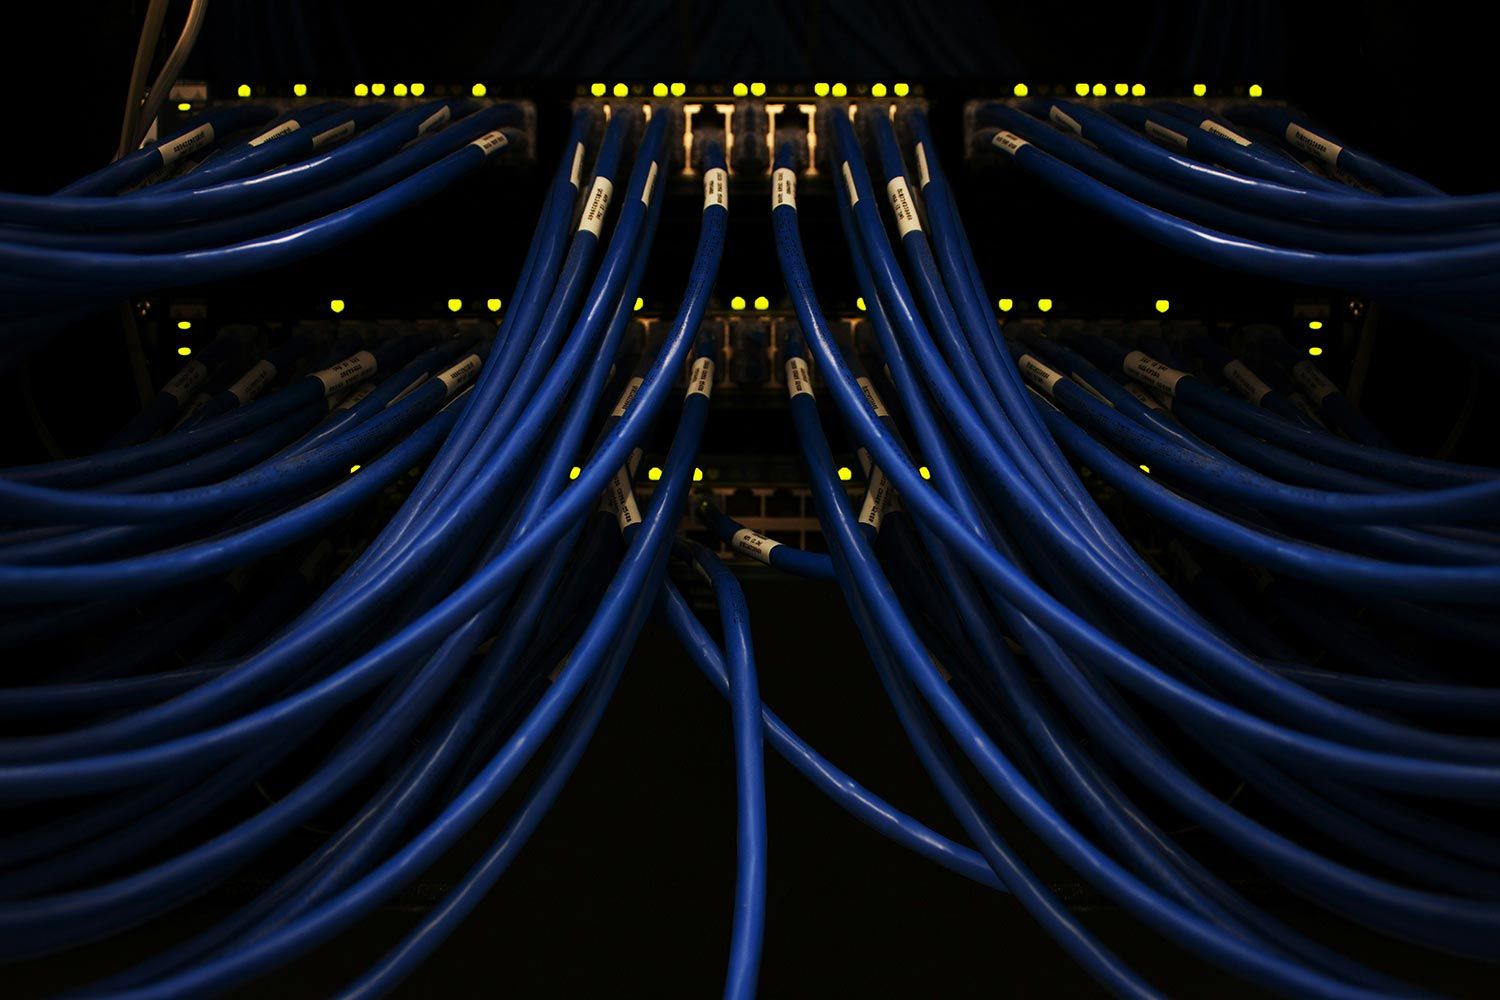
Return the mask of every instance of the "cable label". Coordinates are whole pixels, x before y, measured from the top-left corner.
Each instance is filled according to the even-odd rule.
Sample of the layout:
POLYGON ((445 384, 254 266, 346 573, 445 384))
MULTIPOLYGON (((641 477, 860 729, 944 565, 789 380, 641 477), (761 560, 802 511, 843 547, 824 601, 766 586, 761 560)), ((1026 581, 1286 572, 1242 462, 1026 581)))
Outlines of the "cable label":
POLYGON ((343 397, 332 409, 345 410, 351 409, 374 392, 375 387, 373 383, 365 383, 343 397))
POLYGON ((701 395, 706 398, 710 397, 714 371, 714 363, 709 357, 700 357, 694 361, 691 367, 688 380, 687 397, 696 394, 701 395))
POLYGON ((649 206, 657 174, 657 164, 654 159, 649 165, 648 173, 641 197, 641 201, 643 205, 649 206))
POLYGON ((714 206, 727 209, 727 171, 723 168, 711 168, 703 174, 704 196, 704 210, 714 206))
POLYGON ((642 377, 637 376, 631 378, 623 389, 616 406, 611 413, 612 417, 619 418, 624 416, 629 406, 633 401, 644 381, 642 377))
POLYGON ((901 238, 913 231, 923 231, 910 191, 904 178, 899 176, 889 180, 887 187, 888 195, 896 221, 901 238))
POLYGON ((916 149, 917 152, 920 184, 921 189, 925 190, 925 188, 930 182, 930 174, 924 144, 918 143, 916 149))
POLYGON ((1054 389, 1058 382, 1062 380, 1062 375, 1031 355, 1023 353, 1017 363, 1026 381, 1050 398, 1054 395, 1054 389))
POLYGON ((859 197, 852 171, 848 161, 844 161, 842 165, 842 173, 845 180, 851 207, 857 205, 859 201, 859 197))
POLYGON ((864 376, 857 376, 856 381, 877 418, 889 417, 889 413, 883 405, 882 401, 869 378, 864 376))
POLYGON ((486 157, 508 145, 508 139, 501 130, 494 130, 479 137, 468 145, 478 147, 486 157))
POLYGON ((352 120, 348 120, 334 127, 316 135, 312 138, 312 145, 314 149, 320 149, 325 145, 345 139, 356 131, 356 123, 352 120))
POLYGON ((228 391, 235 396, 241 405, 249 402, 256 398, 274 378, 277 372, 276 366, 268 360, 260 360, 231 386, 228 391))
POLYGON ((794 397, 800 394, 806 394, 813 397, 812 381, 809 367, 803 359, 794 356, 787 361, 785 367, 789 397, 794 397))
POLYGON ((1077 136, 1082 137, 1083 130, 1080 124, 1057 105, 1053 105, 1049 110, 1049 118, 1055 124, 1071 132, 1077 136))
POLYGON ((1188 138, 1184 135, 1160 124, 1148 118, 1143 126, 1146 134, 1164 144, 1174 146, 1178 148, 1186 148, 1188 144, 1188 138))
POLYGON ((1337 386, 1320 371, 1311 361, 1303 360, 1296 363, 1291 370, 1291 374, 1298 385, 1315 403, 1320 404, 1331 394, 1339 391, 1337 386))
POLYGON ((212 123, 206 123, 158 147, 163 166, 169 166, 184 156, 188 155, 213 142, 214 130, 212 123))
POLYGON ((606 490, 602 506, 612 510, 616 517, 619 529, 623 532, 629 525, 641 523, 641 515, 631 487, 629 465, 620 468, 610 482, 606 490))
POLYGON ((1288 144, 1312 154, 1330 167, 1336 166, 1336 162, 1342 151, 1342 147, 1294 123, 1288 123, 1285 134, 1288 144))
POLYGON ((858 518, 859 523, 869 525, 878 532, 885 515, 889 510, 895 494, 892 481, 884 474, 878 466, 871 466, 868 485, 858 518))
POLYGON ((1204 119, 1200 124, 1201 129, 1211 134, 1235 143, 1243 147, 1251 146, 1251 141, 1245 137, 1211 119, 1204 119))
POLYGON ((773 175, 773 184, 772 205, 773 209, 786 205, 796 210, 796 175, 794 171, 788 168, 777 168, 773 175))
POLYGON ((452 115, 451 106, 445 104, 422 122, 417 129, 417 136, 425 135, 426 133, 447 123, 452 115))
POLYGON ((1029 142, 1008 131, 1002 130, 995 134, 991 143, 1014 157, 1020 148, 1029 144, 1029 142))
POLYGON ((294 119, 290 119, 282 123, 248 141, 247 145, 257 147, 274 139, 293 133, 301 127, 300 123, 294 119))
POLYGON ((613 183, 607 178, 601 176, 595 178, 594 184, 589 195, 578 227, 579 231, 587 230, 597 237, 601 234, 613 189, 613 183))
POLYGON ((195 360, 189 362, 161 388, 161 393, 172 396, 181 404, 204 382, 208 374, 207 365, 195 360))
POLYGON ((435 377, 446 386, 446 396, 452 396, 473 381, 482 364, 482 360, 478 354, 472 354, 440 373, 435 377))
POLYGON ((783 544, 756 532, 749 528, 741 528, 732 535, 731 547, 745 555, 759 562, 770 565, 770 551, 783 544))
POLYGON ((570 176, 570 184, 578 191, 581 187, 580 181, 582 164, 585 150, 583 143, 578 143, 575 147, 570 176))
POLYGON ((1124 373, 1171 395, 1175 394, 1177 383, 1188 374, 1163 363, 1138 350, 1133 350, 1126 355, 1122 364, 1124 373))
POLYGON ((1262 380, 1246 365, 1238 359, 1233 359, 1223 367, 1223 372, 1226 378, 1243 397, 1254 404, 1260 405, 1265 396, 1271 391, 1271 387, 1262 380))
POLYGON ((347 388, 367 378, 375 373, 377 361, 374 355, 367 351, 361 351, 312 375, 323 384, 326 395, 340 389, 347 388))

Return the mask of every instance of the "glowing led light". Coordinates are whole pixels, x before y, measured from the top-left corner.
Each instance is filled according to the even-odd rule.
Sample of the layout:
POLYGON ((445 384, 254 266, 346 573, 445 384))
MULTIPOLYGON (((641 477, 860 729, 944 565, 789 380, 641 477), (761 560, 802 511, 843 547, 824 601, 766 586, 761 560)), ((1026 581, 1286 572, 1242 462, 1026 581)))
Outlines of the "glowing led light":
POLYGON ((355 84, 354 91, 355 96, 360 97, 368 96, 370 91, 368 85, 364 83, 355 84))
POLYGON ((237 89, 237 95, 242 98, 247 98, 251 96, 252 91, 250 85, 246 84, 240 84, 237 89))
POLYGON ((814 85, 814 92, 817 97, 825 97, 829 95, 830 91, 830 85, 826 82, 819 82, 814 85))
POLYGON ((997 303, 999 309, 1003 312, 1010 312, 1014 307, 1014 300, 1010 298, 1000 298, 997 303))
POLYGON ((675 82, 671 85, 670 90, 673 97, 682 97, 686 92, 686 87, 684 83, 680 82, 675 82))
POLYGON ((581 474, 581 469, 579 466, 575 466, 570 469, 569 478, 571 480, 576 480, 581 474))
POLYGON ((341 299, 331 299, 329 306, 330 310, 335 313, 342 313, 345 308, 345 301, 341 299))
POLYGON ((1253 98, 1258 98, 1262 96, 1264 92, 1262 86, 1258 84, 1251 84, 1248 89, 1249 96, 1253 98))
POLYGON ((359 464, 355 464, 350 467, 349 473, 353 474, 359 471, 363 467, 359 464))
MULTIPOLYGON (((386 90, 384 83, 373 83, 370 88, 371 94, 375 96, 383 96, 386 90)), ((480 91, 475 93, 475 96, 483 96, 482 89, 482 85, 475 85, 480 91)))
POLYGON ((750 91, 752 95, 757 97, 764 96, 767 90, 766 84, 762 82, 753 82, 750 86, 750 91))
POLYGON ((742 296, 737 295, 732 298, 730 304, 732 309, 737 310, 743 310, 746 306, 746 299, 742 296))
POLYGON ((425 93, 425 84, 418 82, 410 84, 410 92, 412 96, 419 97, 425 93))
POLYGON ((659 467, 652 466, 648 470, 647 476, 650 481, 655 482, 660 481, 664 471, 659 467))
POLYGON ((1137 466, 1143 473, 1150 474, 1150 467, 1144 464, 1137 466))
POLYGON ((1129 85, 1123 82, 1119 82, 1114 85, 1114 91, 1117 96, 1127 96, 1129 92, 1129 85))
POLYGON ((177 328, 180 330, 189 330, 193 327, 191 321, 185 319, 177 321, 177 328))
POLYGON ((192 107, 191 103, 185 102, 180 102, 177 106, 178 110, 183 112, 190 111, 192 107))
POLYGON ((471 95, 475 97, 484 97, 487 93, 487 88, 485 84, 481 83, 474 83, 471 88, 471 95))
POLYGON ((1193 85, 1192 90, 1193 95, 1200 98, 1206 96, 1207 92, 1207 88, 1205 84, 1201 83, 1197 83, 1193 85))
POLYGON ((1106 96, 1107 92, 1107 88, 1105 84, 1101 83, 1094 83, 1092 90, 1093 96, 1098 97, 1106 96))
POLYGON ((590 91, 593 96, 598 97, 604 97, 607 92, 607 86, 602 82, 596 82, 591 85, 590 91))
POLYGON ((447 307, 450 312, 459 312, 463 307, 463 303, 461 299, 457 298, 451 298, 447 300, 447 307))
POLYGON ((184 345, 177 348, 177 353, 181 356, 190 356, 192 352, 192 347, 184 345))
POLYGON ((298 83, 293 85, 293 92, 295 96, 300 97, 306 96, 308 89, 306 84, 298 83))
POLYGON ((840 82, 832 85, 832 94, 836 97, 843 97, 847 95, 848 89, 844 83, 840 82))
POLYGON ((622 82, 614 84, 613 95, 618 98, 623 98, 629 96, 629 86, 622 82))
POLYGON ((886 96, 887 92, 886 86, 882 83, 876 83, 872 85, 871 92, 873 97, 881 98, 886 96))
POLYGON ((703 469, 695 467, 693 474, 693 482, 700 482, 704 479, 703 469))
POLYGON ((768 309, 770 303, 767 296, 762 295, 755 298, 753 304, 755 309, 758 310, 763 311, 768 309))
POLYGON ((1045 313, 1051 311, 1054 302, 1049 298, 1042 298, 1037 301, 1037 306, 1038 310, 1045 313))
POLYGON ((1166 299, 1159 299, 1155 301, 1155 310, 1159 313, 1165 314, 1170 310, 1170 302, 1166 299))
POLYGON ((749 95, 749 88, 745 83, 741 82, 733 85, 732 91, 734 96, 739 97, 744 97, 749 95))
POLYGON ((898 97, 906 97, 910 92, 909 84, 902 82, 897 82, 893 88, 894 94, 898 97))
POLYGON ((1316 331, 1322 329, 1324 325, 1322 321, 1318 320, 1311 320, 1308 324, 1308 329, 1316 331))
POLYGON ((852 470, 848 467, 841 467, 837 470, 838 478, 844 482, 848 482, 852 480, 853 476, 852 470))
POLYGON ((1026 97, 1029 93, 1029 89, 1026 83, 1016 83, 1013 88, 1013 95, 1016 97, 1026 97))
POLYGON ((1146 86, 1142 83, 1134 83, 1131 88, 1131 95, 1137 97, 1143 97, 1146 93, 1146 86))
POLYGON ((653 85, 652 91, 653 97, 663 98, 668 96, 669 90, 667 84, 663 82, 658 82, 653 85))
POLYGON ((486 305, 487 309, 491 312, 499 312, 503 304, 501 298, 491 298, 487 300, 486 305))
POLYGON ((1319 346, 1312 346, 1308 348, 1308 355, 1315 357, 1323 355, 1323 348, 1319 346))
POLYGON ((1075 84, 1074 91, 1077 96, 1082 97, 1088 96, 1089 92, 1089 84, 1082 82, 1075 84))
POLYGON ((857 298, 856 305, 859 311, 863 312, 867 310, 866 303, 862 296, 857 298))
POLYGON ((644 303, 644 299, 641 297, 636 297, 633 307, 633 311, 639 311, 643 309, 644 303))
POLYGON ((931 480, 931 475, 930 470, 925 465, 918 468, 920 474, 924 480, 931 480))
POLYGON ((408 88, 406 84, 402 83, 396 83, 393 88, 393 95, 397 97, 405 97, 408 92, 408 88))

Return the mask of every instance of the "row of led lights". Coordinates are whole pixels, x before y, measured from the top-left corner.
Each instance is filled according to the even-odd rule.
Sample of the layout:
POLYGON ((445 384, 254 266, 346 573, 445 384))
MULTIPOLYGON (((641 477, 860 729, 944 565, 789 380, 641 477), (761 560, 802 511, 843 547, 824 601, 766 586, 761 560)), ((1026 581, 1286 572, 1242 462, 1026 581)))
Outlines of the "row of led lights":
MULTIPOLYGON (((503 306, 503 300, 497 297, 485 299, 484 307, 490 313, 499 313, 503 306)), ((450 313, 460 313, 464 308, 465 304, 463 299, 455 297, 446 300, 446 307, 450 313)), ((337 315, 344 312, 347 306, 347 301, 338 297, 329 301, 329 310, 337 315)), ((633 307, 636 312, 644 308, 644 298, 637 297, 633 307)), ((768 301, 763 296, 757 299, 757 308, 764 308, 768 306, 768 301), (762 302, 767 302, 767 306, 758 305, 762 302)), ((179 323, 179 328, 184 329, 190 328, 185 321, 179 323)), ((743 298, 737 297, 737 299, 743 308, 743 298)))

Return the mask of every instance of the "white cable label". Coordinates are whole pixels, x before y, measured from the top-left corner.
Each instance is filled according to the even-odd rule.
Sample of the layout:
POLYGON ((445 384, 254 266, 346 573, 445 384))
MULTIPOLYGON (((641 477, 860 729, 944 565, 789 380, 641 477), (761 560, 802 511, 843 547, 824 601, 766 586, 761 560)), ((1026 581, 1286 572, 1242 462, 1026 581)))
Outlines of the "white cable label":
POLYGON ((228 391, 236 397, 241 405, 250 402, 258 396, 277 374, 276 366, 268 360, 260 360, 231 386, 228 391))
POLYGON ((173 396, 181 404, 203 383, 208 374, 207 365, 195 360, 189 362, 161 388, 161 394, 173 396))
POLYGON ((917 153, 920 183, 920 187, 925 190, 925 188, 930 182, 930 174, 927 160, 925 152, 924 144, 918 143, 916 149, 917 153))
POLYGON ((703 206, 705 211, 709 208, 715 206, 727 209, 727 171, 723 168, 711 168, 703 174, 704 200, 703 206))
POLYGON ((773 194, 772 203, 773 209, 786 205, 796 209, 796 174, 789 168, 777 168, 773 175, 773 194))
POLYGON ((800 394, 806 394, 813 397, 812 381, 809 367, 802 358, 793 357, 787 361, 785 367, 789 397, 794 397, 800 394))
POLYGON ((1205 119, 1200 124, 1201 129, 1221 138, 1226 139, 1244 147, 1250 146, 1252 141, 1211 119, 1205 119))
POLYGON ((897 176, 889 181, 887 187, 888 195, 896 221, 901 238, 913 231, 921 231, 922 227, 910 192, 904 177, 897 176))
POLYGON ((1014 156, 1020 148, 1029 144, 1029 142, 1008 131, 1002 130, 995 134, 991 144, 1014 156))
POLYGON ((324 386, 325 395, 340 389, 347 388, 367 378, 375 373, 376 357, 368 351, 361 351, 333 365, 313 374, 324 386))
POLYGON ((478 354, 472 354, 437 375, 436 379, 444 384, 447 396, 452 396, 473 381, 482 364, 482 360, 478 354))
POLYGON ((857 376, 856 381, 875 415, 879 418, 889 417, 889 413, 883 405, 882 401, 869 378, 864 376, 857 376))
POLYGON ((1328 395, 1339 391, 1338 387, 1319 370, 1311 361, 1303 360, 1295 364, 1290 371, 1298 386, 1317 404, 1321 404, 1328 395))
POLYGON ((601 176, 595 178, 594 184, 588 197, 579 225, 579 231, 587 230, 597 237, 601 234, 613 189, 613 183, 607 178, 601 176))
POLYGON ((205 123, 174 139, 158 146, 163 166, 169 166, 181 158, 211 143, 214 138, 214 129, 212 123, 205 123))
POLYGON ((731 547, 757 561, 769 565, 771 551, 783 543, 775 541, 748 528, 741 528, 732 535, 731 547))
POLYGON ((421 136, 432 130, 445 124, 450 120, 452 113, 450 105, 444 105, 432 114, 418 126, 417 135, 421 136))
POLYGON ((610 416, 617 418, 623 417, 627 411, 629 406, 633 401, 644 381, 642 377, 635 376, 631 378, 623 389, 616 406, 610 416))
POLYGON ((649 166, 648 174, 641 197, 642 204, 649 206, 657 173, 657 164, 654 159, 649 166))
POLYGON ((319 149, 328 144, 342 140, 353 134, 356 130, 356 123, 352 120, 348 120, 313 137, 312 144, 314 149, 319 149))
POLYGON ((1147 118, 1144 127, 1146 134, 1162 143, 1180 148, 1187 148, 1188 140, 1186 136, 1147 118))
POLYGON ((576 190, 580 189, 581 170, 585 150, 583 143, 578 143, 575 147, 574 155, 570 175, 570 182, 576 190))
POLYGON ((1245 399, 1259 406, 1267 394, 1271 391, 1271 387, 1262 380, 1246 365, 1238 359, 1233 359, 1223 367, 1223 375, 1245 399))
POLYGON ((248 141, 247 145, 256 147, 272 140, 295 132, 301 127, 299 122, 294 119, 290 119, 248 141))
POLYGON ((641 514, 631 487, 629 470, 628 466, 622 466, 611 480, 605 492, 605 502, 615 514, 619 528, 623 532, 630 524, 640 524, 641 514))
POLYGON ((877 465, 870 469, 868 486, 858 517, 860 523, 869 525, 878 531, 881 525, 884 515, 890 510, 894 495, 893 483, 881 470, 877 465))
POLYGON ((1311 132, 1295 123, 1288 123, 1285 134, 1289 144, 1312 154, 1330 167, 1336 166, 1336 162, 1342 150, 1341 146, 1311 132))
POLYGON ((1052 122, 1081 137, 1083 133, 1081 125, 1073 118, 1054 104, 1049 110, 1049 117, 1052 122))
POLYGON ((1127 353, 1122 365, 1124 373, 1141 381, 1162 390, 1170 395, 1174 394, 1178 382, 1188 374, 1171 367, 1138 350, 1127 353))
POLYGON ((1131 382, 1124 385, 1126 392, 1147 408, 1158 412, 1164 411, 1164 407, 1157 398, 1136 383, 1131 382))
POLYGON ((501 130, 493 130, 473 141, 468 145, 478 147, 486 157, 508 145, 508 139, 501 130))
POLYGON ((1017 363, 1026 381, 1050 398, 1053 396, 1056 384, 1064 378, 1061 374, 1029 354, 1022 354, 1017 363))
POLYGON ((859 201, 859 197, 850 165, 847 160, 842 163, 842 173, 845 180, 851 207, 857 205, 859 201))
POLYGON ((375 387, 371 382, 360 386, 349 393, 340 401, 334 409, 344 410, 351 409, 374 392, 375 387))
POLYGON ((709 357, 700 357, 693 362, 690 371, 686 395, 698 394, 710 398, 714 372, 714 363, 709 357))

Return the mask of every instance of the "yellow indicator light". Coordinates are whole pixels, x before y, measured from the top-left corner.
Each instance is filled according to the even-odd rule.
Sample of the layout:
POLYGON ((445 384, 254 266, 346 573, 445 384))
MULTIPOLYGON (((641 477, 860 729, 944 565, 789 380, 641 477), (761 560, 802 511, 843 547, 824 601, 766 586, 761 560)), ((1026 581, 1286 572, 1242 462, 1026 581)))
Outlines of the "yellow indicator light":
POLYGON ((181 356, 190 356, 192 352, 192 347, 184 345, 177 349, 177 353, 181 356))
POLYGON ((306 85, 302 83, 298 83, 293 85, 293 92, 295 96, 300 97, 306 96, 308 89, 306 85))
POLYGON ((616 98, 623 98, 629 96, 629 86, 622 82, 614 84, 613 93, 616 98))
POLYGON ((177 110, 184 112, 190 111, 192 107, 191 103, 186 102, 182 102, 177 105, 177 110))
POLYGON ((852 470, 848 467, 841 467, 837 470, 838 478, 844 482, 848 482, 852 480, 852 470))
POLYGON ((1089 84, 1081 82, 1076 84, 1075 83, 1074 91, 1077 96, 1081 97, 1085 97, 1089 95, 1089 84))
POLYGON ((746 299, 742 296, 737 295, 732 298, 730 304, 732 309, 737 310, 743 310, 746 306, 746 299))
POLYGON ((407 96, 408 90, 407 85, 403 83, 396 83, 393 88, 393 95, 397 97, 403 97, 407 96))
POLYGON ((503 304, 501 298, 491 298, 487 300, 486 305, 487 309, 491 312, 499 312, 503 304))
POLYGON ((1013 88, 1013 95, 1016 97, 1026 97, 1029 93, 1029 87, 1024 83, 1016 83, 1013 88))
POLYGON ((686 87, 684 83, 680 82, 676 82, 671 85, 670 91, 673 97, 681 97, 685 95, 686 91, 686 87))
POLYGON ((1170 308, 1170 302, 1166 299, 1159 299, 1155 301, 1155 308, 1158 313, 1166 314, 1170 308))
POLYGON ((360 97, 365 97, 369 95, 370 90, 367 84, 363 83, 355 84, 354 91, 355 96, 360 97))
POLYGON ((695 467, 693 474, 693 482, 700 482, 703 480, 704 476, 702 469, 695 467))
POLYGON ((459 312, 463 307, 463 303, 461 299, 457 298, 450 298, 447 302, 447 307, 450 312, 459 312))
POLYGON ((846 96, 848 92, 847 86, 844 83, 841 82, 833 84, 832 91, 833 96, 842 98, 846 96))
POLYGON ((1095 83, 1092 89, 1093 96, 1098 97, 1106 96, 1107 92, 1107 88, 1105 84, 1101 83, 1095 83))
POLYGON ((1205 97, 1207 93, 1207 88, 1205 84, 1201 83, 1197 83, 1193 85, 1192 90, 1193 95, 1200 98, 1205 97))
POLYGON ((769 309, 769 300, 767 296, 761 295, 763 296, 757 296, 754 301, 754 309, 762 311, 769 309))
POLYGON ((1131 88, 1131 95, 1137 97, 1143 97, 1146 93, 1146 86, 1142 83, 1134 83, 1131 88))
POLYGON ((569 478, 571 480, 576 480, 581 474, 581 467, 575 466, 570 469, 569 478))
POLYGON ((474 83, 471 88, 471 95, 475 97, 484 97, 487 93, 487 88, 485 84, 481 83, 474 83))
POLYGON ((177 321, 177 328, 180 330, 189 330, 193 327, 191 321, 185 319, 177 321))
POLYGON ((1308 348, 1308 353, 1310 356, 1317 357, 1323 355, 1323 348, 1319 346, 1313 346, 1308 348))
POLYGON ((667 84, 663 82, 658 82, 653 85, 652 92, 654 97, 663 98, 668 96, 669 90, 667 84))
POLYGON ((642 297, 636 297, 633 307, 634 311, 639 311, 643 309, 644 301, 642 297))
POLYGON ((1114 91, 1117 96, 1127 96, 1129 92, 1129 84, 1122 82, 1114 84, 1114 91))
POLYGON ((1051 311, 1054 302, 1049 298, 1042 298, 1037 301, 1037 306, 1038 310, 1045 313, 1051 311))
POLYGON ((1253 98, 1258 98, 1262 97, 1264 92, 1262 86, 1258 84, 1252 84, 1248 89, 1249 96, 1253 98))
POLYGON ((1003 312, 1010 312, 1014 307, 1014 300, 1010 298, 1000 298, 997 303, 999 309, 1003 312))
POLYGON ((856 301, 856 305, 859 311, 863 312, 867 310, 866 302, 862 297, 858 297, 856 301))
POLYGON ((749 95, 749 87, 743 82, 733 84, 732 92, 735 97, 744 97, 749 95))
POLYGON ((1308 324, 1308 329, 1315 331, 1323 329, 1323 322, 1319 320, 1311 320, 1308 324))
POLYGON ((662 478, 663 470, 659 467, 652 466, 648 470, 647 476, 649 480, 653 482, 657 482, 662 478))
MULTIPOLYGON (((375 96, 383 96, 386 90, 384 83, 373 83, 370 88, 371 94, 375 96)), ((483 96, 481 91, 474 96, 483 96)), ((476 89, 482 87, 482 85, 476 85, 476 89)))
POLYGON ((251 96, 252 91, 250 85, 246 84, 240 84, 237 89, 237 95, 242 98, 247 98, 251 96))
POLYGON ((425 93, 425 84, 418 82, 410 84, 410 92, 412 96, 419 97, 425 93))
POLYGON ((910 92, 910 88, 908 84, 904 82, 897 82, 893 88, 894 94, 898 97, 906 97, 910 92))
POLYGON ((335 298, 330 301, 329 306, 332 312, 336 313, 342 313, 345 308, 345 300, 335 298))
POLYGON ((814 85, 814 92, 817 97, 825 97, 829 95, 830 91, 830 85, 826 82, 819 82, 814 85))
POLYGON ((767 90, 766 84, 762 82, 755 82, 750 85, 750 89, 752 96, 760 97, 765 95, 767 90))
POLYGON ((607 91, 607 86, 602 82, 596 82, 591 85, 590 91, 593 96, 598 97, 602 97, 606 95, 607 91))
POLYGON ((353 474, 359 471, 363 467, 359 464, 355 464, 350 467, 349 473, 353 474))
POLYGON ((872 85, 871 92, 872 96, 878 98, 882 98, 886 96, 887 92, 886 86, 882 83, 876 83, 872 85))
POLYGON ((1148 465, 1142 464, 1137 467, 1144 473, 1149 474, 1151 471, 1148 465))
POLYGON ((921 466, 918 471, 924 480, 931 480, 931 475, 930 470, 925 466, 921 466))

